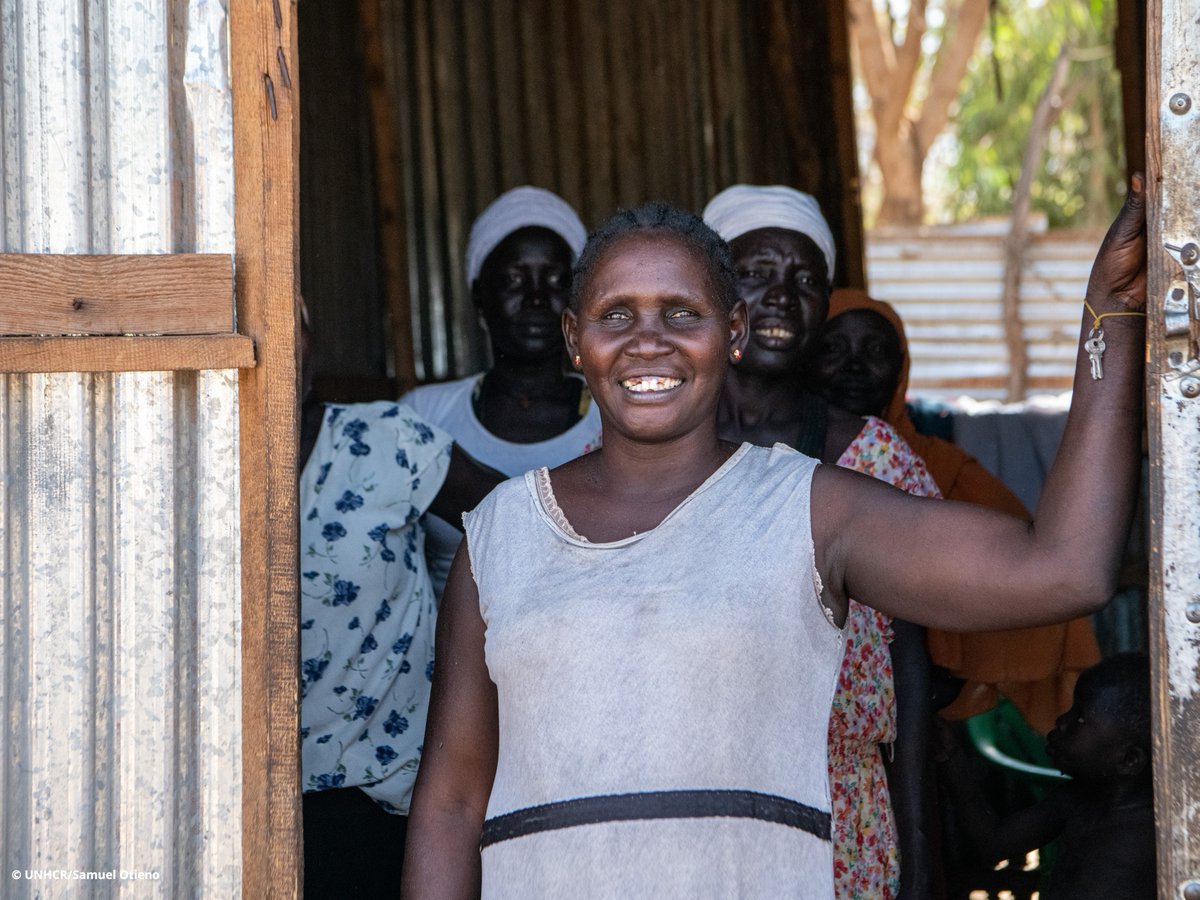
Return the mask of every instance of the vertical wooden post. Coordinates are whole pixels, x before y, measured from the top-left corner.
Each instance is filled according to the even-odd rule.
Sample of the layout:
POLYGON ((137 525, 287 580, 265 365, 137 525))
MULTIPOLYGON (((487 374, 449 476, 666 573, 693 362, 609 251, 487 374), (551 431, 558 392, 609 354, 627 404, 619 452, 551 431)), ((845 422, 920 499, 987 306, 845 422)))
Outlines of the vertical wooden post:
POLYGON ((298 438, 297 395, 297 290, 299 114, 295 0, 229 0, 234 133, 237 328, 256 342, 258 367, 242 371, 239 380, 243 622, 243 897, 250 898, 297 897, 302 883, 299 748, 297 551, 298 539, 296 453, 298 438))

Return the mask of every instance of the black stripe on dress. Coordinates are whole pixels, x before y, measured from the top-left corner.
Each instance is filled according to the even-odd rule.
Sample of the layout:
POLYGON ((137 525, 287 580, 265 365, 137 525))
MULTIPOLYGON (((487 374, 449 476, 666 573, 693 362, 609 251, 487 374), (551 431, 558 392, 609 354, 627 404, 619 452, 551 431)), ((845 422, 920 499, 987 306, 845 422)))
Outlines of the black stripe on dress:
POLYGON ((615 821, 724 817, 756 819, 800 829, 824 840, 830 840, 831 814, 799 802, 775 795, 743 790, 675 790, 592 796, 539 805, 507 813, 485 821, 480 844, 481 849, 500 842, 545 831, 615 821))

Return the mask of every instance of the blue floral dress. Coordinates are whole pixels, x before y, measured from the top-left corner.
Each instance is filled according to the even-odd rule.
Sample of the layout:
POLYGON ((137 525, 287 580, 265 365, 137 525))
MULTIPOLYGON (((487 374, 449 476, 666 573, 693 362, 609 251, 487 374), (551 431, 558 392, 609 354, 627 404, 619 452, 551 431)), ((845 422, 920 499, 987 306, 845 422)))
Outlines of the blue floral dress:
POLYGON ((389 402, 327 406, 318 438, 300 479, 301 695, 302 780, 304 792, 358 786, 388 811, 407 815, 423 739, 432 670, 436 610, 418 521, 441 487, 449 465, 451 438, 423 421, 407 405, 389 402))

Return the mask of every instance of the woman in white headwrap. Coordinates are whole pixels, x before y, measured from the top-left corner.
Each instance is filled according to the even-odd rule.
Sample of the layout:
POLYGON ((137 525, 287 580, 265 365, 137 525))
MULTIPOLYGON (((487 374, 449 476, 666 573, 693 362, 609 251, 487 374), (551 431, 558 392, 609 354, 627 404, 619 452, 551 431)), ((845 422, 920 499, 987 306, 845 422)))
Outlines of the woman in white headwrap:
MULTIPOLYGON (((770 446, 780 441, 831 463, 859 471, 919 496, 941 496, 922 460, 886 422, 874 417, 861 418, 828 405, 802 388, 802 377, 814 353, 828 309, 835 259, 833 235, 815 198, 787 186, 735 185, 718 194, 705 208, 704 220, 730 244, 740 298, 748 305, 749 337, 741 361, 729 370, 719 412, 723 438, 770 446)), ((851 601, 845 651, 829 724, 829 759, 835 887, 838 900, 882 900, 930 896, 930 861, 926 823, 931 813, 921 786, 927 747, 926 730, 930 715, 929 666, 922 629, 851 601)))
MULTIPOLYGON (((502 194, 479 215, 471 230, 466 251, 466 276, 480 319, 488 333, 493 359, 492 369, 456 381, 417 388, 402 398, 425 419, 445 430, 468 455, 507 476, 515 476, 540 466, 557 466, 597 447, 600 439, 600 416, 581 377, 567 370, 561 322, 570 291, 572 266, 588 235, 575 210, 551 191, 524 185, 502 194)), ((462 534, 459 528, 429 515, 426 520, 431 573, 439 597, 462 534)))

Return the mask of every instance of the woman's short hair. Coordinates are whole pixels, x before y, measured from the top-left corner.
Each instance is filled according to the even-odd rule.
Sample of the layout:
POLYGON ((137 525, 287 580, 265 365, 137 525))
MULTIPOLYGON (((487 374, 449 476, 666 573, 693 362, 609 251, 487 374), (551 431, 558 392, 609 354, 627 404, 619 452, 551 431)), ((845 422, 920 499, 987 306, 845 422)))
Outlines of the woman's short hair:
POLYGON ((591 233, 575 265, 570 300, 571 309, 578 311, 582 292, 592 273, 597 262, 612 245, 632 234, 660 235, 676 239, 689 247, 706 263, 719 305, 727 312, 732 309, 738 298, 736 279, 728 245, 698 216, 665 202, 655 201, 630 209, 622 209, 591 233))

